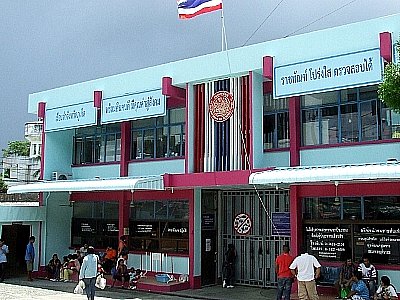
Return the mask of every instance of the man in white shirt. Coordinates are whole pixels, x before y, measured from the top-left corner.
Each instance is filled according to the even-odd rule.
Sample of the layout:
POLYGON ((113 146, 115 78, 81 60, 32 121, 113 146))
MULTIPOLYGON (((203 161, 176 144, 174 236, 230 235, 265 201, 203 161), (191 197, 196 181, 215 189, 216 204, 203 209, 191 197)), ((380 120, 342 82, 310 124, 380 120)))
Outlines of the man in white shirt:
POLYGON ((316 284, 315 279, 319 278, 320 274, 320 270, 321 266, 317 259, 312 255, 308 254, 306 251, 302 251, 301 255, 295 258, 289 267, 293 275, 297 277, 298 285, 298 294, 299 300, 320 300, 316 289, 316 284))

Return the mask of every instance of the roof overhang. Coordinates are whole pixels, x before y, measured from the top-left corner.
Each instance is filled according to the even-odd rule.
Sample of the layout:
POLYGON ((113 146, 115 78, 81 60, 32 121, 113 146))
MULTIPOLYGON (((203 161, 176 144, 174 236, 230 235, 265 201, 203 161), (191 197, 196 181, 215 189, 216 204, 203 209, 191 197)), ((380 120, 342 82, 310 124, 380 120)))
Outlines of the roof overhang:
POLYGON ((327 182, 357 181, 380 180, 400 180, 400 163, 394 163, 371 164, 353 165, 325 166, 277 168, 251 174, 249 178, 249 184, 256 185, 268 185, 293 184, 327 182))
POLYGON ((9 187, 7 194, 26 193, 51 192, 79 192, 100 191, 133 190, 164 190, 163 176, 150 176, 152 177, 128 178, 130 177, 124 178, 122 177, 116 178, 82 180, 64 180, 40 182, 9 187))

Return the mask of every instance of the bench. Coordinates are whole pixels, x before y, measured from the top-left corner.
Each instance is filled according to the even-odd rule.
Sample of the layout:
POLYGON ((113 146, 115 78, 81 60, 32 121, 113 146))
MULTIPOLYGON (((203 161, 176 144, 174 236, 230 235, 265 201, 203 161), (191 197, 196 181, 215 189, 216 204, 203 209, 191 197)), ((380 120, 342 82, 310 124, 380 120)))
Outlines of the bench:
POLYGON ((325 266, 321 266, 321 272, 320 279, 317 280, 317 284, 319 285, 326 286, 334 286, 335 282, 338 281, 340 273, 341 267, 325 266))

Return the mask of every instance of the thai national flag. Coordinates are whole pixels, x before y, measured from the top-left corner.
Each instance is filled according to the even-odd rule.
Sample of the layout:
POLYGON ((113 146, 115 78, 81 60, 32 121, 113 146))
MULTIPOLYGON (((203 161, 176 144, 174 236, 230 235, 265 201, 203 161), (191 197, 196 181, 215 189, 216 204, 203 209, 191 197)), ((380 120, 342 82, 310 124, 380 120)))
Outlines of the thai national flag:
POLYGON ((177 0, 179 18, 181 19, 185 19, 192 18, 200 14, 201 14, 217 10, 222 9, 222 0, 177 0))

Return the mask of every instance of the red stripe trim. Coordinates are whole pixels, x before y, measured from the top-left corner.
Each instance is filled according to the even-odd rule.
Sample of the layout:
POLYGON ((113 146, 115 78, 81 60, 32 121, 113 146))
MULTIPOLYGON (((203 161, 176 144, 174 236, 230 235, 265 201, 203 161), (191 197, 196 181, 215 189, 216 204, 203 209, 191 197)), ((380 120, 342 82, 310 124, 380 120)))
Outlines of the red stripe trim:
POLYGON ((128 167, 130 159, 130 155, 131 135, 131 125, 130 121, 125 122, 121 123, 121 148, 120 169, 120 176, 123 177, 128 176, 128 167))
POLYGON ((198 149, 199 143, 198 123, 199 121, 198 103, 199 93, 199 86, 197 85, 195 86, 194 87, 194 110, 195 114, 194 119, 194 131, 193 129, 194 135, 194 172, 198 172, 199 168, 199 162, 198 158, 199 156, 199 147, 198 149))
POLYGON ((185 173, 188 173, 189 171, 189 157, 188 152, 189 138, 188 123, 189 118, 188 116, 189 112, 188 108, 189 96, 189 86, 190 85, 186 84, 186 88, 185 107, 185 139, 186 141, 184 147, 185 145, 185 173))
POLYGON ((291 97, 289 100, 289 129, 291 134, 290 137, 290 166, 292 167, 300 165, 300 148, 301 144, 300 119, 301 112, 300 111, 300 97, 291 97))
POLYGON ((300 186, 292 185, 290 188, 290 194, 289 192, 290 201, 291 231, 291 248, 294 256, 299 255, 302 238, 302 204, 301 197, 299 194, 299 190, 300 186))
POLYGON ((243 185, 248 187, 249 174, 249 170, 240 170, 236 171, 209 172, 185 174, 168 174, 168 180, 164 182, 165 188, 169 188, 174 187, 178 188, 207 187, 222 186, 243 185))
POLYGON ((248 155, 251 162, 250 155, 250 125, 249 112, 250 114, 249 105, 249 76, 243 76, 240 80, 242 87, 241 91, 242 99, 242 127, 243 141, 241 136, 240 139, 244 144, 241 148, 244 146, 245 149, 242 149, 242 169, 248 169, 246 158, 246 155, 248 155))
POLYGON ((195 254, 194 225, 195 208, 194 205, 194 194, 192 190, 191 192, 191 196, 189 199, 189 280, 190 286, 193 290, 194 286, 194 278, 193 280, 194 272, 194 258, 195 254))
POLYGON ((198 16, 198 15, 214 11, 221 9, 222 9, 222 3, 216 6, 210 7, 208 7, 204 8, 192 14, 179 14, 179 18, 182 19, 189 19, 198 16))
POLYGON ((248 88, 247 92, 249 101, 248 100, 249 111, 248 115, 249 121, 249 148, 249 168, 253 170, 253 138, 252 119, 252 110, 253 112, 252 105, 252 93, 253 89, 252 88, 253 76, 253 72, 249 72, 249 76, 247 76, 248 80, 248 88))
POLYGON ((386 61, 387 62, 392 62, 392 42, 391 33, 389 32, 382 32, 379 34, 380 42, 380 54, 386 61))

